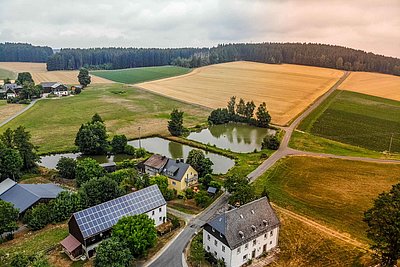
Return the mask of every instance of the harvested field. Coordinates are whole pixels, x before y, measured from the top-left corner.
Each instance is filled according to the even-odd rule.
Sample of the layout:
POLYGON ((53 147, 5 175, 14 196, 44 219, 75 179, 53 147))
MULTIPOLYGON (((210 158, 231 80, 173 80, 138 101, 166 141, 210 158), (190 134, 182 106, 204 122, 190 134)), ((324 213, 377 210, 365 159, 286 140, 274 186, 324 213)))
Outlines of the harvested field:
MULTIPOLYGON (((15 73, 24 72, 30 72, 35 82, 38 83, 47 81, 60 82, 67 84, 77 84, 78 82, 77 78, 78 74, 78 71, 46 71, 46 63, 36 63, 14 62, 0 62, 0 69, 8 70, 15 73)), ((96 76, 92 76, 92 84, 107 83, 112 83, 112 81, 96 76)))
POLYGON ((338 70, 285 64, 277 65, 248 62, 231 62, 203 67, 194 70, 188 74, 156 81, 141 83, 137 86, 166 96, 212 108, 225 107, 230 97, 234 95, 248 101, 253 100, 257 105, 264 101, 267 103, 267 107, 272 117, 272 122, 279 125, 285 125, 300 113, 308 106, 331 87, 342 76, 343 72, 338 70))
POLYGON ((384 191, 389 191, 392 185, 400 182, 400 164, 390 164, 361 162, 337 159, 295 156, 282 159, 271 169, 255 181, 256 193, 260 193, 267 187, 271 201, 282 207, 300 214, 332 229, 348 235, 352 238, 364 243, 368 242, 366 235, 366 225, 362 220, 364 211, 371 207, 375 198, 384 191))
POLYGON ((400 77, 392 75, 364 72, 354 72, 340 85, 339 89, 352 91, 361 93, 395 100, 400 101, 400 77))
POLYGON ((18 104, 7 104, 6 100, 0 100, 0 122, 1 122, 5 120, 13 115, 17 113, 26 107, 26 105, 18 104))

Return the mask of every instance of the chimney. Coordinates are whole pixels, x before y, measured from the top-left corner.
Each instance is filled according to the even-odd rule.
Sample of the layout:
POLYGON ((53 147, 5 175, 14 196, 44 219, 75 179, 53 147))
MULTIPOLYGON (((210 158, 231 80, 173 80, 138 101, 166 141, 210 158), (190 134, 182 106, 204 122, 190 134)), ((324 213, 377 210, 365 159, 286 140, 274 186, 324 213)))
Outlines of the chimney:
POLYGON ((268 226, 268 221, 267 220, 263 220, 264 226, 268 226))
POLYGON ((244 233, 241 231, 239 231, 239 234, 241 238, 244 238, 244 233))
POLYGON ((256 232, 256 227, 257 226, 253 225, 251 227, 254 232, 256 232))

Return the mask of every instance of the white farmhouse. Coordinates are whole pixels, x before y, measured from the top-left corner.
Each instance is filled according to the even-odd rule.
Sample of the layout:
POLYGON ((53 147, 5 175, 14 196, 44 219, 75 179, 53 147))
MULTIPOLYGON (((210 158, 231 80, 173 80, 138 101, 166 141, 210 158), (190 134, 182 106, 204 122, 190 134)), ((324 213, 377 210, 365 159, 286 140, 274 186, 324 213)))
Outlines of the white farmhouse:
POLYGON ((264 253, 270 251, 278 245, 279 228, 280 222, 266 197, 264 197, 232 210, 228 211, 216 216, 212 220, 205 224, 203 232, 203 245, 205 250, 213 254, 215 258, 223 260, 228 267, 237 267, 241 266, 250 260, 258 257, 264 253))

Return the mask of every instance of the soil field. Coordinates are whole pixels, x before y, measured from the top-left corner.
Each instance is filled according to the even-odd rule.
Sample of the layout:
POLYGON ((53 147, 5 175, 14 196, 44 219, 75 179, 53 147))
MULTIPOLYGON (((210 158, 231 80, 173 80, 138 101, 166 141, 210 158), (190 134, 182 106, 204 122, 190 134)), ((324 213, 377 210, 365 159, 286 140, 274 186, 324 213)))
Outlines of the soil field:
MULTIPOLYGON (((0 62, 0 69, 8 70, 15 73, 24 72, 30 72, 35 82, 35 83, 46 82, 59 82, 67 84, 78 84, 77 75, 78 77, 78 71, 46 71, 46 63, 35 63, 13 62, 0 62)), ((112 83, 112 81, 96 76, 92 76, 91 84, 106 83, 112 83)))
POLYGON ((400 101, 400 77, 392 75, 364 72, 354 72, 340 85, 339 89, 347 90, 361 93, 395 100, 400 101))
POLYGON ((374 199, 383 191, 388 191, 392 185, 399 182, 400 164, 382 164, 352 161, 337 159, 307 157, 299 156, 297 157, 288 157, 281 160, 265 174, 255 181, 255 186, 258 193, 262 192, 265 186, 268 190, 272 202, 280 206, 306 216, 311 219, 363 242, 368 242, 365 232, 367 226, 362 220, 364 211, 371 207, 374 199))
POLYGON ((378 97, 347 91, 339 90, 335 92, 315 110, 300 124, 299 129, 328 139, 377 151, 388 151, 391 146, 391 152, 400 152, 400 101, 396 101, 378 97))
POLYGON ((185 126, 190 127, 204 123, 211 110, 187 104, 145 91, 120 84, 107 84, 105 85, 94 85, 87 88, 80 95, 58 99, 45 99, 37 102, 33 107, 4 126, 0 128, 0 133, 4 131, 9 127, 14 129, 21 125, 25 126, 27 130, 31 132, 33 143, 39 146, 39 152, 44 153, 70 150, 74 148, 74 142, 76 134, 81 124, 90 120, 94 113, 99 113, 105 121, 109 135, 124 134, 129 138, 136 138, 140 135, 137 127, 141 126, 141 136, 159 134, 168 136, 167 123, 169 115, 173 108, 179 108, 185 112, 184 118, 185 126))
POLYGON ((13 115, 17 113, 26 107, 26 105, 20 104, 7 104, 6 100, 0 100, 0 122, 4 121, 5 120, 13 115))
POLYGON ((134 68, 118 70, 109 70, 91 71, 90 73, 99 77, 100 77, 117 82, 131 84, 139 83, 149 81, 166 78, 174 76, 186 74, 186 73, 190 72, 190 69, 181 67, 169 66, 161 66, 159 67, 152 67, 134 68))
POLYGON ((233 95, 248 101, 252 100, 258 105, 265 100, 274 124, 285 125, 331 87, 344 73, 337 70, 285 64, 277 65, 248 62, 234 62, 208 66, 196 69, 186 75, 150 82, 143 83, 136 85, 148 90, 174 98, 212 108, 225 107, 228 100, 233 95))

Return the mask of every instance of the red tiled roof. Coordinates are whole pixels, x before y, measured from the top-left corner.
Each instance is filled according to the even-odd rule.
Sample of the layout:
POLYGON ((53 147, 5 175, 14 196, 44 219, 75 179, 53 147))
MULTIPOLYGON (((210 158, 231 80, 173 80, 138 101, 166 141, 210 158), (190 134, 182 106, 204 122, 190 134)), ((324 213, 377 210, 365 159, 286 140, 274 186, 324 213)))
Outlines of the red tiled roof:
POLYGON ((144 162, 144 165, 147 166, 152 167, 158 169, 164 167, 168 160, 168 158, 164 156, 158 154, 154 154, 148 159, 144 162))
POLYGON ((70 234, 64 239, 59 243, 70 253, 72 252, 80 246, 81 244, 75 237, 70 234))

